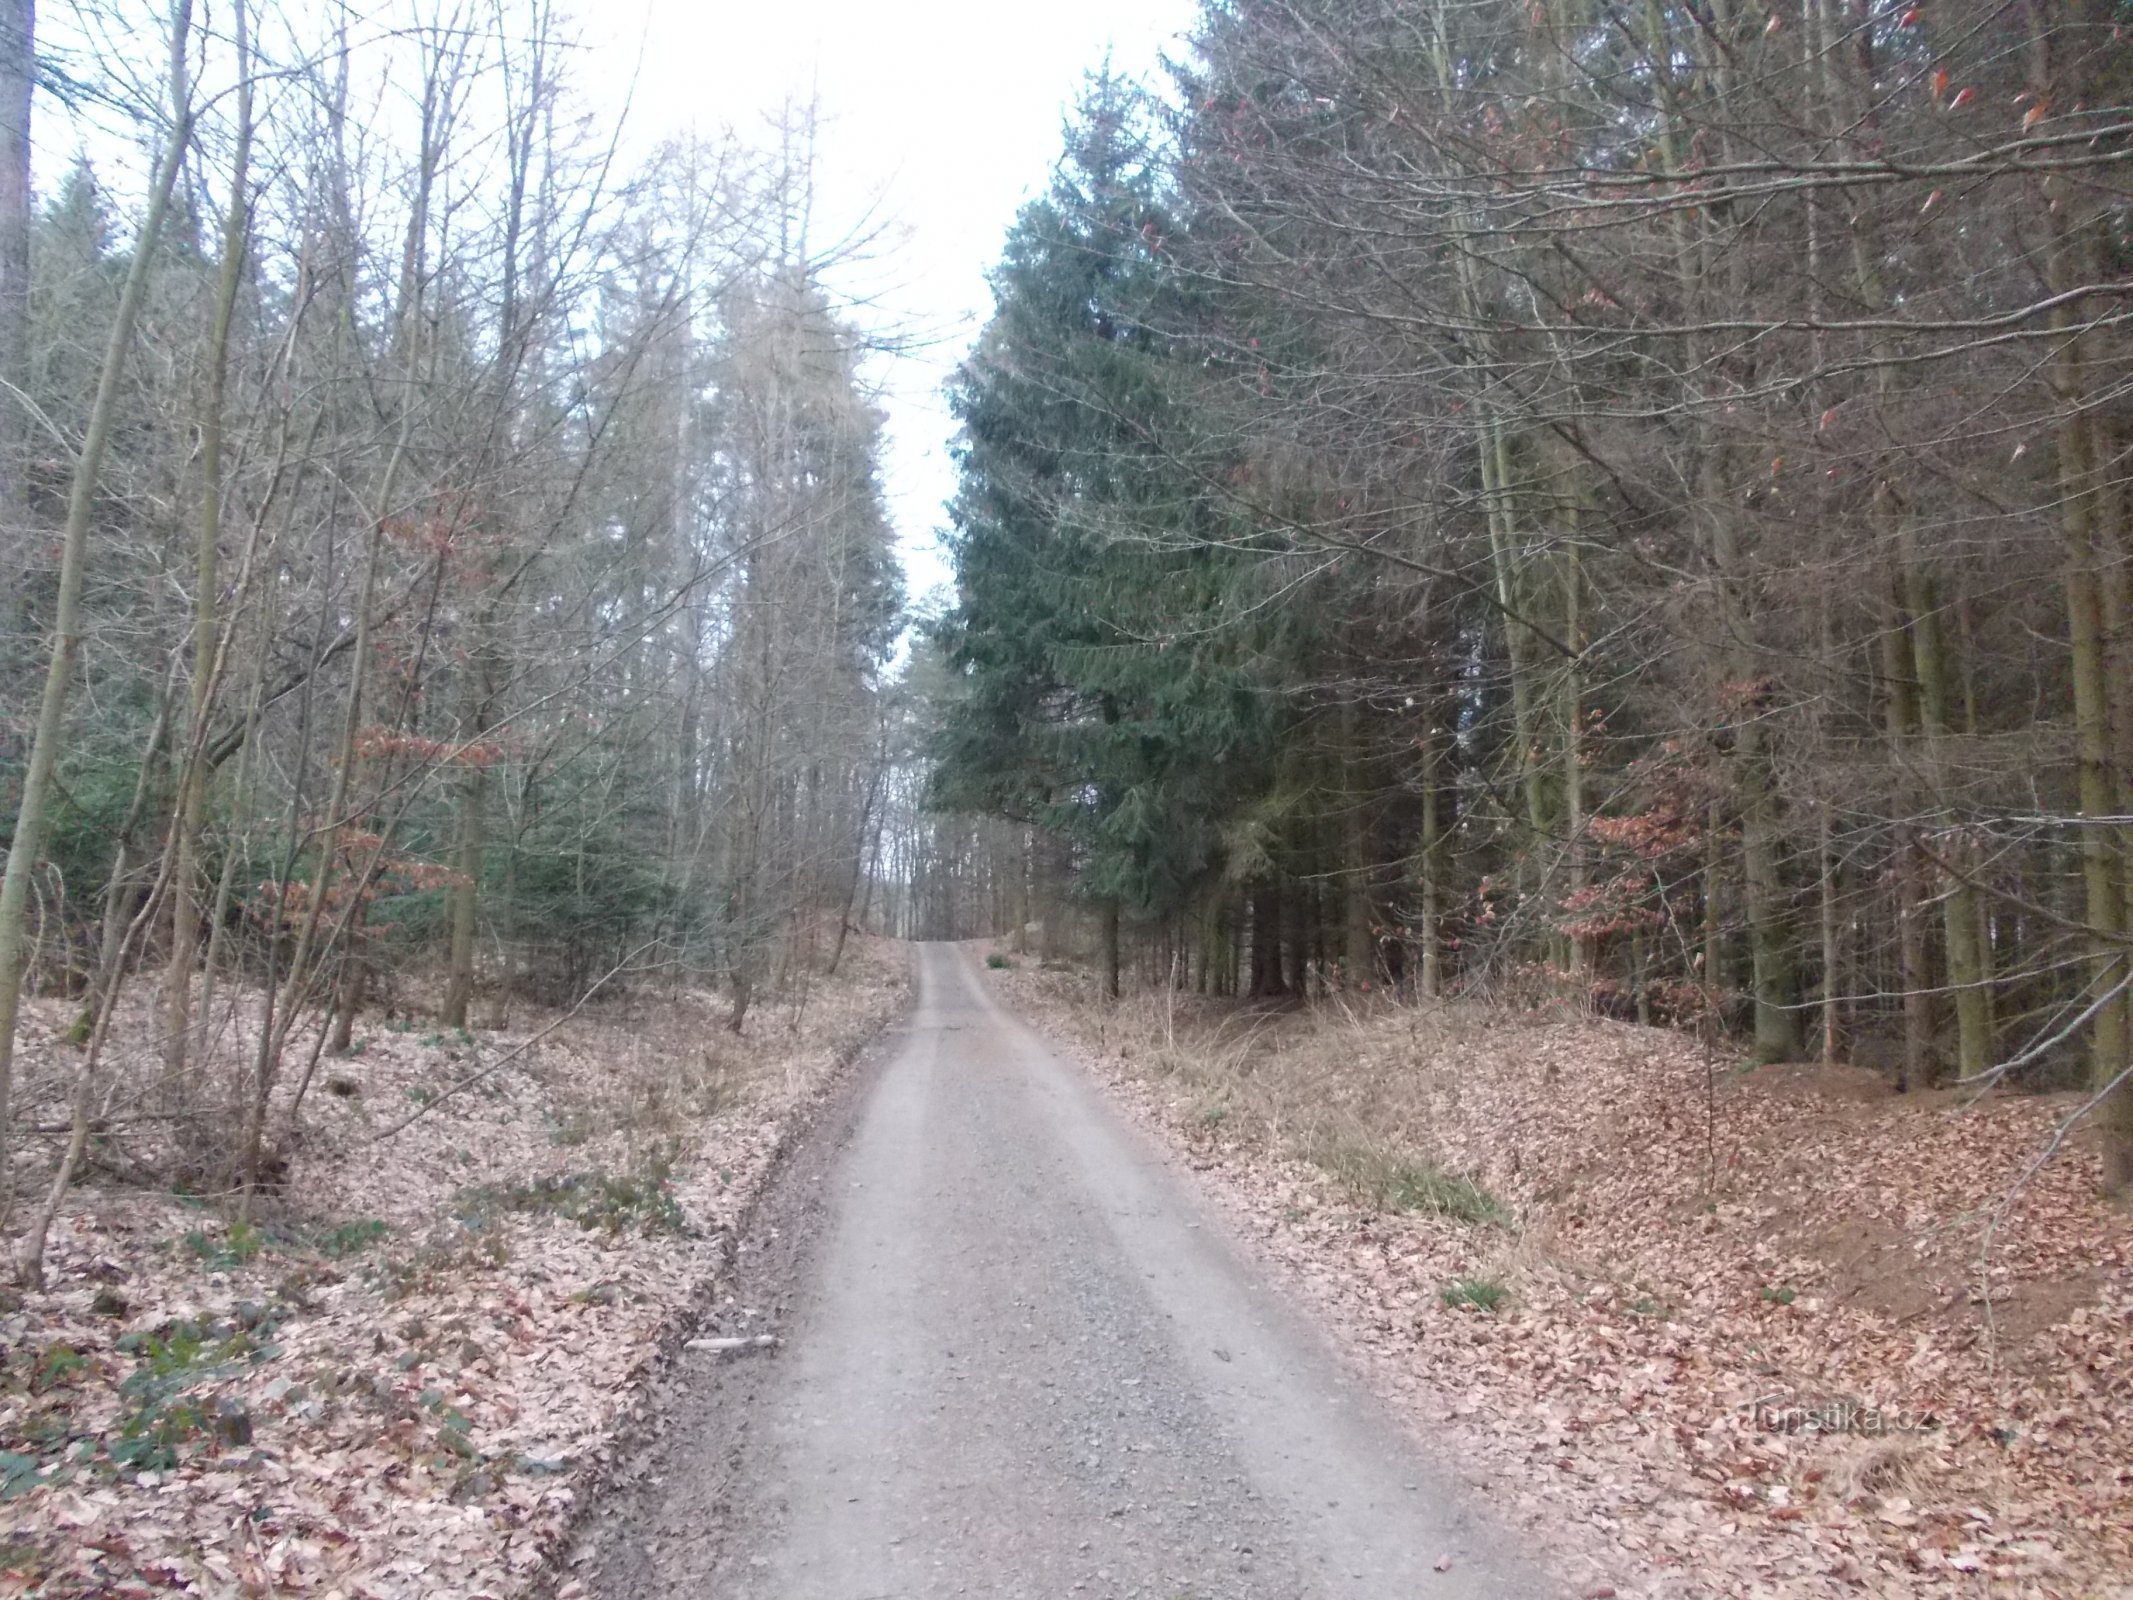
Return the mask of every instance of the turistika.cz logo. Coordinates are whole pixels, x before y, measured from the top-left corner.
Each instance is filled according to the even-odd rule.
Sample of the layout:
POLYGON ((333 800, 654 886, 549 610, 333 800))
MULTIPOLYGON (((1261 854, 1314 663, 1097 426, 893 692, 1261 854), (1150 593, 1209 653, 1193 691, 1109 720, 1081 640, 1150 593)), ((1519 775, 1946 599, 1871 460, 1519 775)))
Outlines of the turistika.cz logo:
POLYGON ((1878 1436, 1922 1433, 1939 1427, 1938 1419, 1931 1414, 1840 1398, 1811 1404, 1786 1396, 1763 1396, 1747 1403, 1744 1408, 1751 1413, 1755 1430, 1766 1433, 1878 1436))

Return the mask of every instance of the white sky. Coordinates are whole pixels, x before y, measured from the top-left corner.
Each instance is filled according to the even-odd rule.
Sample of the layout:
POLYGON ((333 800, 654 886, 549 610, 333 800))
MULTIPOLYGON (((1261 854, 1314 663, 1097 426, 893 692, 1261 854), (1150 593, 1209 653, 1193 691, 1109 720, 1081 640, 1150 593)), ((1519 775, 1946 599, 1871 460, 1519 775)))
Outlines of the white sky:
MULTIPOLYGON (((784 104, 815 99, 820 117, 814 236, 830 245, 865 224, 883 235, 883 258, 832 287, 869 302, 861 320, 912 344, 913 354, 876 361, 871 372, 890 420, 885 482, 914 602, 950 577, 934 538, 953 487, 952 430, 942 387, 992 307, 986 275, 1021 204, 1048 185, 1067 110, 1107 55, 1124 76, 1152 76, 1195 14, 1196 0, 564 0, 579 22, 587 53, 574 64, 580 90, 596 107, 627 116, 624 154, 643 157, 665 138, 696 128, 757 134, 784 104)), ((40 48, 100 58, 106 71, 138 71, 146 97, 159 95, 161 4, 142 0, 80 10, 63 2, 39 8, 40 48)), ((68 117, 40 94, 33 152, 39 189, 49 195, 76 153, 89 148, 107 185, 137 161, 135 138, 68 117)))
POLYGON ((947 449, 953 428, 939 390, 991 308, 986 274, 1021 203, 1044 188, 1059 152, 1063 114, 1109 50, 1116 70, 1133 76, 1151 72, 1195 12, 1191 0, 657 0, 581 0, 597 78, 619 96, 636 74, 631 119, 640 138, 729 123, 743 130, 788 100, 816 96, 822 115, 817 234, 833 239, 878 200, 878 214, 901 238, 866 289, 891 321, 932 336, 916 355, 879 366, 890 427, 887 483, 914 601, 948 576, 932 540, 954 481, 947 449))

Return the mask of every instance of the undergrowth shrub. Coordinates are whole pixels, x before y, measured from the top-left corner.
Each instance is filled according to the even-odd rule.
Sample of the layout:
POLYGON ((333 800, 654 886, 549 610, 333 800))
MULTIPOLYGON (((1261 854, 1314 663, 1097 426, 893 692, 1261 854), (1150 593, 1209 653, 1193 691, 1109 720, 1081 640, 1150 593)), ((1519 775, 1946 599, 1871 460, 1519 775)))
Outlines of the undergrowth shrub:
POLYGON ((497 1214, 547 1214, 565 1218, 588 1230, 599 1229, 615 1235, 631 1228, 648 1235, 686 1231, 686 1219, 672 1191, 673 1156, 661 1153, 633 1172, 619 1174, 595 1171, 548 1176, 509 1186, 482 1185, 462 1190, 454 1203, 454 1215, 471 1227, 497 1214))
POLYGON ((239 1315, 226 1319, 175 1319, 156 1328, 126 1334, 117 1341, 117 1349, 140 1363, 118 1387, 128 1406, 116 1436, 104 1444, 110 1462, 121 1471, 165 1471, 175 1467, 197 1441, 242 1444, 250 1440, 250 1422, 240 1403, 230 1398, 211 1404, 202 1389, 247 1367, 272 1360, 282 1352, 271 1340, 279 1318, 271 1312, 239 1307, 239 1315))
POLYGON ((1440 1290, 1440 1297, 1446 1305, 1454 1308, 1469 1307, 1486 1312, 1493 1312, 1499 1308, 1507 1297, 1507 1291, 1501 1283, 1485 1278, 1463 1278, 1455 1280, 1440 1290))
POLYGON ((386 1238, 391 1232, 390 1226, 382 1220, 364 1219, 338 1225, 318 1235, 313 1244, 320 1254, 332 1260, 339 1260, 363 1253, 386 1238))
POLYGON ((1446 1171, 1430 1163, 1363 1145, 1336 1144, 1311 1150, 1310 1159, 1338 1181, 1358 1201, 1384 1211, 1428 1214, 1476 1225, 1503 1225, 1509 1221, 1506 1211, 1491 1193, 1471 1177, 1446 1171))

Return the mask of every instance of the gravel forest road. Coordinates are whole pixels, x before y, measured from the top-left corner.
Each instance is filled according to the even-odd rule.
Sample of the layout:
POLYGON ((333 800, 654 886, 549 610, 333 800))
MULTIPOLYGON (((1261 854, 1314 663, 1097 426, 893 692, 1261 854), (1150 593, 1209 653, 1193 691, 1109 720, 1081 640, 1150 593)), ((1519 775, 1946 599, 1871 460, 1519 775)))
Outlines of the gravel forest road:
POLYGON ((1538 1600, 1554 1587, 1524 1565, 1474 1496, 1399 1426, 1144 1136, 992 999, 963 947, 921 946, 919 1005, 900 1034, 794 1156, 743 1254, 738 1303, 723 1310, 718 1332, 751 1333, 774 1321, 781 1347, 760 1355, 693 1355, 662 1398, 662 1433, 591 1518, 575 1569, 591 1593, 626 1600, 682 1594, 732 1600, 868 1600, 956 1595, 1316 1600, 1538 1600))

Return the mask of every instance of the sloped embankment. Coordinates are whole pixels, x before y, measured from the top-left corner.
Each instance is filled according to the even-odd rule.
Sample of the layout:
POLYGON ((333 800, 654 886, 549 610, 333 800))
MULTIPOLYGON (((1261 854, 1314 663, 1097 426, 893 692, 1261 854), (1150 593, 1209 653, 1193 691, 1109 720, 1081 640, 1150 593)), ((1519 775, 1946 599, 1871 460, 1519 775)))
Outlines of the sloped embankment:
POLYGON ((1868 1073, 1798 1068, 1747 1070, 1666 1032, 1442 1007, 1262 1012, 1142 999, 1107 1013, 1066 973, 993 972, 1015 1007, 1082 1053, 1306 1288, 1434 1437, 1445 1439, 1594 1593, 1677 1595, 1971 1594, 2121 1597, 2133 1565, 2133 1218, 2100 1201, 2097 1167, 2079 1140, 2032 1174, 2069 1102, 2030 1097, 1889 1096, 1868 1073))
POLYGON ((803 1009, 760 1008, 743 1040, 722 1032, 723 1004, 704 994, 593 1006, 485 1078, 521 1037, 459 1038, 374 1024, 317 1104, 287 1190, 255 1227, 232 1226, 176 1197, 88 1187, 75 1194, 52 1243, 47 1287, 0 1317, 7 1364, 0 1396, 0 1593, 510 1595, 539 1574, 625 1422, 648 1363, 685 1333, 722 1263, 721 1233, 747 1208, 787 1139, 908 995, 908 951, 855 940, 839 979, 816 984, 803 1009))

